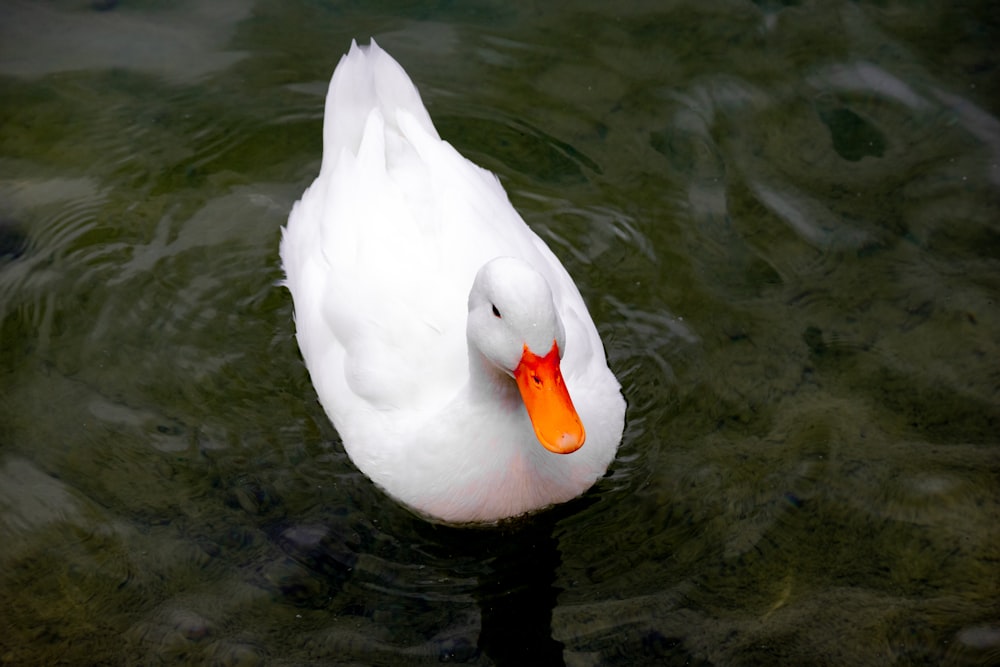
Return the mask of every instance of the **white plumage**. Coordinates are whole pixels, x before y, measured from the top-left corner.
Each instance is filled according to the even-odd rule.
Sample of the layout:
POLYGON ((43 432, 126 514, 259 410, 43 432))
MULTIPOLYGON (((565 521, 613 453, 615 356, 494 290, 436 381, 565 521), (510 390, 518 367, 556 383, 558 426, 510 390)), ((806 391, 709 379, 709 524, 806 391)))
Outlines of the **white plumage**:
POLYGON ((399 64, 373 41, 369 47, 353 45, 334 71, 326 101, 322 171, 292 209, 279 250, 293 299, 298 343, 320 400, 337 429, 353 462, 388 494, 421 513, 447 522, 486 522, 514 516, 575 497, 591 486, 613 459, 623 431, 625 405, 592 320, 572 279, 542 240, 523 223, 494 175, 472 164, 439 137, 415 87, 399 64), (555 342, 562 360, 546 385, 527 361, 545 357, 555 342), (535 377, 541 394, 531 394, 535 377))

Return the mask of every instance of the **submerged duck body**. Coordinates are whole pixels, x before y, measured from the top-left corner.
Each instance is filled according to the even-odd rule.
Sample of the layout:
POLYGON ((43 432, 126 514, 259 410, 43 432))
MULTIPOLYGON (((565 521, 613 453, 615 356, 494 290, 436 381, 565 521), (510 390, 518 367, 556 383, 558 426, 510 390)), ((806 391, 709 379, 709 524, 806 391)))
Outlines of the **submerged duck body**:
POLYGON ((282 236, 280 254, 294 305, 297 341, 318 396, 355 465, 393 498, 429 517, 453 523, 498 521, 571 499, 588 489, 612 462, 623 432, 625 405, 618 383, 608 367, 600 338, 576 286, 560 262, 514 210, 496 177, 465 159, 437 133, 415 87, 399 64, 373 41, 369 47, 353 45, 334 71, 326 101, 322 166, 318 177, 293 207, 282 236))

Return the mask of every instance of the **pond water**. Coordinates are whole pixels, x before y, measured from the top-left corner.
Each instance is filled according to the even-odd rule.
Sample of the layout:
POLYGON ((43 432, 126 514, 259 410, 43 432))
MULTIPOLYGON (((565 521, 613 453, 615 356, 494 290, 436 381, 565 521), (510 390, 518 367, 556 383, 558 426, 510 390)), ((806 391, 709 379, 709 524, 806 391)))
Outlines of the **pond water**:
POLYGON ((681 1, 658 3, 338 3, 273 0, 180 1, 4 0, 0 10, 0 664, 552 664, 879 665, 1000 663, 1000 80, 1000 20, 992 2, 681 1), (278 234, 290 207, 319 170, 325 83, 352 39, 373 35, 412 75, 444 139, 500 177, 522 215, 563 260, 587 300, 629 404, 624 442, 608 475, 580 500, 491 530, 430 525, 392 502, 353 467, 318 403, 295 344, 290 295, 279 286, 278 234))

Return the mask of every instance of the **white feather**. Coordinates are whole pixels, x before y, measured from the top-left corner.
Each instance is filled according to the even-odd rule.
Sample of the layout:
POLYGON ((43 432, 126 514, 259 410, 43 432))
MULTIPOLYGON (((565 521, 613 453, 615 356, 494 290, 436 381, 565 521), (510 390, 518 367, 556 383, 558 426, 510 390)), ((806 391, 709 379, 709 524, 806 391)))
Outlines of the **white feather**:
POLYGON ((618 383, 608 368, 601 341, 576 286, 549 248, 521 221, 495 176, 465 159, 437 134, 415 88, 400 65, 373 42, 368 48, 353 45, 334 72, 326 101, 323 160, 320 174, 292 209, 279 249, 294 304, 298 344, 321 402, 336 427, 353 462, 389 494, 425 515, 452 522, 495 521, 570 499, 588 489, 612 461, 623 431, 625 405, 618 383), (470 316, 470 291, 482 266, 499 257, 516 257, 534 272, 505 271, 502 261, 493 267, 508 307, 527 325, 513 345, 565 332, 562 375, 587 434, 584 446, 570 455, 553 454, 539 444, 508 369, 483 370, 470 316), (529 275, 541 275, 551 297, 537 294, 529 275))

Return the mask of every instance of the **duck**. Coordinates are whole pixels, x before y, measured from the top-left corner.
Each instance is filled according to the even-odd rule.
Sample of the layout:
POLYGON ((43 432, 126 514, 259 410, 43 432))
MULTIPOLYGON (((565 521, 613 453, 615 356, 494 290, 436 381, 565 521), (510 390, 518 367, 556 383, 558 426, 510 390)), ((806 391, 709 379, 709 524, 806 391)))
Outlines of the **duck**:
POLYGON ((320 172, 292 208, 282 232, 279 249, 285 284, 291 295, 296 340, 318 398, 353 464, 386 494, 425 519, 450 524, 490 524, 528 514, 580 496, 607 472, 622 439, 626 406, 620 384, 608 366, 604 346, 578 288, 555 254, 514 209, 497 176, 468 160, 438 134, 417 89, 401 65, 372 39, 367 47, 353 42, 333 72, 325 101, 320 172))

